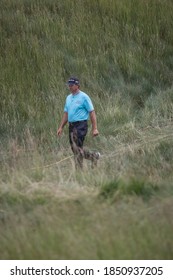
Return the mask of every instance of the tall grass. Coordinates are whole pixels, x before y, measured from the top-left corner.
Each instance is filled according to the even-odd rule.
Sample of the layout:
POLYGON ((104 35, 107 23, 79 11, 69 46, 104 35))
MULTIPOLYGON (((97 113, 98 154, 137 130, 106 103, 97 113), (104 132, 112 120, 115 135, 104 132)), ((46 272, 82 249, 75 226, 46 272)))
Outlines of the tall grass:
POLYGON ((152 0, 139 1, 135 0, 58 1, 52 0, 1 0, 0 5, 0 54, 0 90, 1 94, 0 103, 1 116, 0 131, 0 235, 1 259, 145 259, 172 259, 172 201, 173 157, 172 144, 173 94, 172 90, 173 62, 172 58, 173 46, 173 25, 172 18, 173 4, 171 0, 164 1, 152 0), (76 172, 68 140, 68 132, 66 127, 61 138, 57 139, 56 130, 61 118, 65 99, 68 92, 66 82, 70 75, 77 75, 81 81, 81 89, 90 95, 95 106, 100 134, 96 139, 92 139, 89 129, 85 145, 102 153, 97 169, 91 170, 89 162, 85 162, 84 172, 76 172))
POLYGON ((27 126, 36 134, 50 126, 53 132, 56 126, 55 119, 60 116, 66 94, 65 83, 69 75, 75 74, 80 77, 83 88, 90 93, 92 97, 99 96, 101 101, 107 99, 107 92, 113 94, 120 90, 124 103, 127 95, 135 105, 142 106, 149 95, 155 92, 156 88, 166 88, 172 85, 172 13, 172 1, 112 1, 82 1, 76 0, 72 2, 68 1, 30 1, 24 0, 20 1, 1 1, 1 51, 2 55, 0 60, 2 72, 0 80, 1 90, 1 106, 3 113, 1 128, 1 135, 18 135, 27 126))

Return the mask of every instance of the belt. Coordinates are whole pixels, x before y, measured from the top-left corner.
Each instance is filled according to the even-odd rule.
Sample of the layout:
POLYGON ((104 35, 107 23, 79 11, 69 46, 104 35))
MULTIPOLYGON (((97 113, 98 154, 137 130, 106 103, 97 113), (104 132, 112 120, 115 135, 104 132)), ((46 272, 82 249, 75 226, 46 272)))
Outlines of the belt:
POLYGON ((87 120, 80 120, 82 121, 70 122, 69 121, 69 125, 74 125, 79 124, 85 122, 87 122, 87 120))

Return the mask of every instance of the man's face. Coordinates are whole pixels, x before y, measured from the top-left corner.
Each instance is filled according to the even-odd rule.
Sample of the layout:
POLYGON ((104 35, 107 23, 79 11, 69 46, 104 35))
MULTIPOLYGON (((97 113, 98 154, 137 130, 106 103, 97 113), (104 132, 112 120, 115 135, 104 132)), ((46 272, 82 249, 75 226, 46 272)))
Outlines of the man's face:
POLYGON ((74 84, 70 84, 68 85, 69 87, 70 92, 75 93, 78 91, 79 86, 74 84))

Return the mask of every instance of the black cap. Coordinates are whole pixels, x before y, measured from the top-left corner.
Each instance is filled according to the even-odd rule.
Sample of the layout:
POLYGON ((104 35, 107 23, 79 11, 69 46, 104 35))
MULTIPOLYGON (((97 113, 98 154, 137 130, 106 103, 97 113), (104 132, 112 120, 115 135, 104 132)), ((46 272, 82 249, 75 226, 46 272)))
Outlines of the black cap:
POLYGON ((79 85, 79 79, 75 77, 71 77, 68 81, 68 84, 72 84, 79 85))

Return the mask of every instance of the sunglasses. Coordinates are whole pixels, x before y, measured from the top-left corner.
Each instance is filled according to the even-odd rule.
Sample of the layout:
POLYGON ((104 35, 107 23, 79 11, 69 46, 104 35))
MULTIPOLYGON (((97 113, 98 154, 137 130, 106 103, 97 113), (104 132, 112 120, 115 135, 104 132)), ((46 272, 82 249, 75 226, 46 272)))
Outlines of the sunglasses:
POLYGON ((68 83, 68 86, 71 87, 76 84, 74 83, 68 83))

